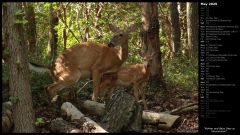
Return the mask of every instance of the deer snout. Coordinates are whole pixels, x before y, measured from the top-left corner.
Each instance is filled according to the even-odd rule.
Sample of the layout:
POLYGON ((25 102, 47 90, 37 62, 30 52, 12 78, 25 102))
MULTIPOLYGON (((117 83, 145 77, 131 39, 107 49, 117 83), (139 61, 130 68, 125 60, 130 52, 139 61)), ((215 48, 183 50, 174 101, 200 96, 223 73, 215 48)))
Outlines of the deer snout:
POLYGON ((114 47, 114 44, 111 42, 109 42, 108 45, 108 47, 114 47))

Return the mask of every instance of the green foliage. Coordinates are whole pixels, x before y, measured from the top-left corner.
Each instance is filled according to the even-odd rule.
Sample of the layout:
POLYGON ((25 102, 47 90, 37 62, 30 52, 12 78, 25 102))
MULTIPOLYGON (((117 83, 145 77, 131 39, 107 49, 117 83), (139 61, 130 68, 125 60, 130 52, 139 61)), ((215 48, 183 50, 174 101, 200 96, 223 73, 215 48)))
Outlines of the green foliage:
MULTIPOLYGON (((123 2, 119 3, 111 3, 107 2, 103 3, 80 3, 70 3, 69 4, 66 10, 68 29, 63 22, 59 18, 59 24, 55 28, 58 32, 58 43, 57 54, 61 53, 63 50, 63 37, 62 39, 63 32, 63 28, 66 28, 67 34, 67 49, 74 45, 78 43, 75 38, 69 30, 70 29, 78 39, 80 42, 84 40, 85 30, 89 26, 89 33, 90 37, 87 41, 102 43, 107 43, 110 39, 112 35, 108 27, 109 23, 115 24, 121 28, 125 28, 130 25, 134 23, 141 22, 141 10, 139 10, 139 3, 127 3, 123 2), (96 23, 96 13, 95 9, 98 4, 100 5, 102 4, 102 9, 100 12, 101 16, 98 19, 96 23), (85 11, 87 8, 91 9, 87 15, 85 11)), ((34 59, 32 61, 39 61, 45 63, 49 57, 47 49, 48 41, 49 19, 49 9, 50 3, 36 3, 35 7, 37 27, 38 47, 37 52, 38 50, 38 60, 34 59), (39 57, 41 57, 41 60, 39 60, 39 57)), ((135 56, 136 52, 140 45, 133 45, 133 43, 139 43, 139 31, 134 31, 136 32, 131 33, 131 38, 129 42, 130 46, 129 52, 133 55, 129 55, 129 59, 128 63, 136 63, 140 62, 139 60, 140 56, 135 56)), ((61 17, 63 16, 63 12, 61 6, 61 5, 65 6, 69 3, 64 2, 62 3, 53 3, 53 6, 56 11, 59 12, 61 17)))
POLYGON ((35 125, 37 126, 41 126, 45 124, 45 122, 43 118, 36 118, 35 125))
POLYGON ((33 92, 41 90, 42 91, 46 85, 47 86, 49 83, 50 85, 53 81, 51 77, 48 73, 43 74, 37 73, 33 71, 30 71, 30 77, 31 79, 30 83, 32 87, 32 90, 33 92))
POLYGON ((15 15, 24 15, 24 10, 20 9, 17 9, 15 13, 15 15))
MULTIPOLYGON (((16 19, 15 22, 17 24, 25 24, 29 22, 24 18, 20 18, 22 19, 16 19)), ((18 16, 22 16, 26 13, 23 11, 25 10, 20 9, 16 10, 15 15, 18 16)))
POLYGON ((24 25, 29 22, 25 19, 21 19, 23 20, 16 20, 15 23, 18 24, 24 24, 24 25))
POLYGON ((198 65, 197 60, 190 61, 185 57, 181 57, 171 60, 170 60, 166 63, 163 66, 164 77, 167 84, 167 86, 173 86, 179 87, 185 90, 192 91, 197 91, 198 85, 198 65))
POLYGON ((166 46, 162 46, 161 45, 160 50, 162 53, 166 51, 167 49, 167 47, 166 46))

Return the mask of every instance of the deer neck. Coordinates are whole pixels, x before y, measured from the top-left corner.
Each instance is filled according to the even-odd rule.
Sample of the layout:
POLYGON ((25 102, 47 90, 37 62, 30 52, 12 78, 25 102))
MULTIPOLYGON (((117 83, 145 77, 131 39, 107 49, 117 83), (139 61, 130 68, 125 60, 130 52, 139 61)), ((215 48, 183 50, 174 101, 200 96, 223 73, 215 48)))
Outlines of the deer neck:
POLYGON ((147 76, 149 76, 150 72, 150 66, 148 66, 144 64, 144 65, 146 72, 147 76))
POLYGON ((127 41, 123 43, 121 47, 122 55, 121 53, 122 57, 121 61, 123 64, 124 60, 125 62, 128 57, 128 41, 127 41))

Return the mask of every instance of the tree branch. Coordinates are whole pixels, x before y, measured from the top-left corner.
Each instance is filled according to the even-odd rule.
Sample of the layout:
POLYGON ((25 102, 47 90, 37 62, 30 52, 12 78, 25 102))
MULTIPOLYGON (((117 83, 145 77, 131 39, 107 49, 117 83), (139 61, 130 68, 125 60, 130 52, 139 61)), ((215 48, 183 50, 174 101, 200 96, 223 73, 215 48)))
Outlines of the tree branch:
MULTIPOLYGON (((183 110, 186 110, 186 108, 188 108, 197 105, 198 103, 195 102, 195 103, 191 103, 177 108, 170 111, 170 114, 178 114, 181 113, 183 110)), ((197 108, 197 106, 196 107, 193 107, 193 109, 196 109, 197 108)), ((189 110, 187 109, 187 110, 189 110)), ((191 110, 192 110, 192 109, 191 110)))
POLYGON ((59 12, 58 13, 57 15, 60 20, 68 30, 74 37, 78 42, 80 42, 73 32, 64 21, 59 12))

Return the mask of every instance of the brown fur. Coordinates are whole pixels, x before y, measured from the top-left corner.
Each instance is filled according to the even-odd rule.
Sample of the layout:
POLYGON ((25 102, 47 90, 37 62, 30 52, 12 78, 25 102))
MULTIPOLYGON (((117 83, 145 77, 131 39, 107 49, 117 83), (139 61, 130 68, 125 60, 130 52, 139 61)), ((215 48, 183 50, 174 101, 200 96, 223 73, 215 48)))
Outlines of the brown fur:
POLYGON ((142 64, 138 64, 122 66, 117 73, 117 75, 111 75, 114 76, 118 76, 116 77, 112 77, 109 75, 104 75, 104 77, 102 79, 100 86, 100 90, 106 90, 106 88, 109 92, 109 97, 112 93, 113 87, 117 85, 122 86, 132 86, 134 90, 134 92, 133 92, 136 99, 137 100, 139 100, 140 95, 141 97, 144 105, 144 109, 147 109, 147 105, 145 100, 144 87, 146 84, 150 75, 150 66, 152 58, 152 57, 155 53, 153 55, 145 57, 144 58, 146 62, 146 65, 142 64))
POLYGON ((134 24, 125 30, 121 30, 114 26, 110 25, 110 29, 115 33, 114 37, 111 39, 110 43, 115 46, 122 46, 119 49, 115 48, 111 48, 106 45, 89 42, 83 42, 72 47, 62 52, 53 63, 51 67, 48 67, 55 81, 54 83, 49 85, 46 91, 47 95, 52 99, 56 95, 64 88, 71 85, 75 83, 80 79, 90 78, 92 75, 93 81, 93 93, 92 100, 96 101, 98 96, 100 83, 103 74, 111 72, 117 72, 119 68, 122 64, 127 58, 128 54, 128 37, 129 33, 136 29, 134 28, 138 25, 134 24))
MULTIPOLYGON (((67 50, 62 53, 55 61, 53 65, 51 70, 55 79, 56 82, 50 85, 47 89, 47 93, 51 98, 55 96, 58 92, 60 90, 67 86, 71 85, 81 79, 89 78, 93 73, 93 78, 96 83, 96 80, 100 78, 101 74, 110 70, 114 72, 115 71, 116 72, 119 66, 123 63, 121 59, 120 60, 117 54, 118 50, 114 48, 110 48, 106 46, 100 44, 92 43, 85 42, 85 43, 78 44, 67 50), (108 57, 109 54, 112 57, 108 57), (87 74, 84 72, 88 72, 87 74)), ((94 91, 94 95, 98 95, 98 91, 94 91)), ((96 84, 95 87, 97 87, 96 84)))

